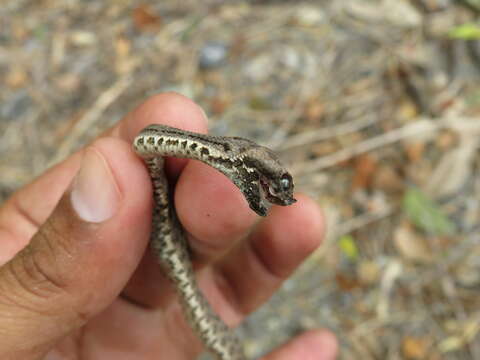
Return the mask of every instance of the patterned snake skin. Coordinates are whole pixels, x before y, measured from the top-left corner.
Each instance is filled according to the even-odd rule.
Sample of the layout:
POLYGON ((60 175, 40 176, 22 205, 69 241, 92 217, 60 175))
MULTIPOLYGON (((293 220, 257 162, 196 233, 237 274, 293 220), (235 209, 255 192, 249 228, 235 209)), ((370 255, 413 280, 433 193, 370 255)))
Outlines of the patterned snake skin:
POLYGON ((186 237, 177 217, 168 192, 168 184, 163 170, 164 156, 169 156, 199 160, 213 167, 228 177, 241 191, 248 202, 251 209, 261 216, 266 216, 268 203, 280 205, 290 205, 296 201, 293 197, 293 181, 291 176, 278 160, 272 151, 249 140, 236 137, 224 137, 199 134, 161 125, 150 125, 141 131, 134 141, 133 148, 146 162, 152 179, 155 203, 151 237, 151 246, 159 261, 171 280, 181 301, 184 314, 190 325, 208 350, 214 354, 218 360, 246 360, 239 342, 230 330, 214 312, 198 288, 192 267, 186 237))

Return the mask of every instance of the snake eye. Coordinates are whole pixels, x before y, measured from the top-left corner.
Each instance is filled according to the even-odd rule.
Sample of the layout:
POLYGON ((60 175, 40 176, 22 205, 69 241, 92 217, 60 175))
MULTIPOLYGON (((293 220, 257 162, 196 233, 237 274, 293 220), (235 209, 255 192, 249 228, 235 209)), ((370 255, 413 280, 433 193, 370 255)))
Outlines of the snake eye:
POLYGON ((286 174, 284 175, 283 175, 280 181, 280 185, 282 190, 285 191, 289 190, 291 186, 291 181, 290 177, 286 174))

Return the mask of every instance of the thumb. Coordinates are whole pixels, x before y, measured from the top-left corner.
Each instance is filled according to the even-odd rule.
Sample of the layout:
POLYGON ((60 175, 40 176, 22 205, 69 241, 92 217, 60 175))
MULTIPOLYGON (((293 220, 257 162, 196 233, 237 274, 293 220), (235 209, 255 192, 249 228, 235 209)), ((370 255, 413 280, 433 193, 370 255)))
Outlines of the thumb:
POLYGON ((62 337, 85 324, 89 319, 107 307, 121 291, 138 264, 147 244, 150 224, 151 189, 147 173, 143 165, 125 142, 111 138, 102 138, 84 150, 80 170, 50 216, 33 237, 28 245, 10 261, 0 268, 0 359, 34 359, 44 354, 62 337))

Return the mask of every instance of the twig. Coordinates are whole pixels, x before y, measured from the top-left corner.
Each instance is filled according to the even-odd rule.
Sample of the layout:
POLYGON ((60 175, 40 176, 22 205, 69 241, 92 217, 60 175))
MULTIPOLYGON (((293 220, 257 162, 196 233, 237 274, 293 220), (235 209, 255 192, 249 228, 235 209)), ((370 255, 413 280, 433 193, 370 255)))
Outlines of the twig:
POLYGON ((64 140, 62 144, 58 148, 57 152, 49 162, 49 167, 63 159, 70 154, 73 149, 78 143, 81 136, 87 132, 89 128, 93 126, 98 119, 104 112, 125 90, 132 82, 132 78, 129 74, 119 79, 108 89, 101 94, 95 103, 83 116, 75 125, 70 136, 64 140))
POLYGON ((285 151, 295 147, 306 145, 315 142, 326 140, 335 137, 344 135, 361 130, 362 129, 369 126, 377 121, 374 117, 368 116, 335 126, 304 132, 297 135, 290 136, 280 147, 280 151, 285 151))
POLYGON ((359 155, 404 139, 428 133, 430 134, 444 128, 450 128, 457 131, 480 131, 480 124, 477 119, 459 118, 427 119, 424 118, 376 137, 364 141, 334 153, 312 161, 303 163, 297 166, 292 168, 292 172, 296 175, 304 173, 309 173, 321 170, 335 165, 339 163, 350 159, 359 155))
POLYGON ((379 210, 366 213, 355 217, 344 222, 340 224, 334 229, 333 234, 337 238, 343 235, 348 234, 352 232, 368 225, 374 222, 378 221, 391 215, 394 213, 395 207, 387 205, 379 210))

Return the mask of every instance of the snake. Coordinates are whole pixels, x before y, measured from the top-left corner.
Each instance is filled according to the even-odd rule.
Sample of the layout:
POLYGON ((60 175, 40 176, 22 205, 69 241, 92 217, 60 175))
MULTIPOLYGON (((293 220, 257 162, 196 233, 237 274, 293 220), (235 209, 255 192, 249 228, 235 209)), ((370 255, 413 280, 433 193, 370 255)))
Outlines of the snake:
POLYGON ((241 192, 252 210, 262 217, 266 216, 269 208, 272 204, 286 206, 296 202, 293 196, 294 183, 292 177, 273 151, 250 140, 239 137, 229 137, 202 134, 179 129, 165 125, 152 124, 140 131, 133 141, 133 149, 144 161, 148 169, 152 184, 154 200, 150 241, 150 247, 173 286, 178 297, 184 317, 205 348, 218 360, 246 360, 241 344, 232 331, 214 311, 198 287, 194 273, 186 233, 178 219, 173 203, 172 196, 164 169, 165 157, 185 158, 200 161, 216 169, 232 181, 241 192))

